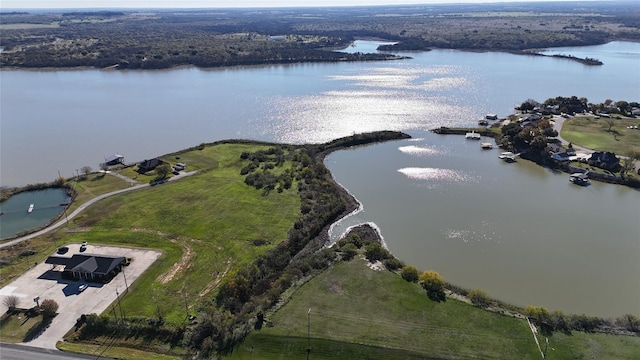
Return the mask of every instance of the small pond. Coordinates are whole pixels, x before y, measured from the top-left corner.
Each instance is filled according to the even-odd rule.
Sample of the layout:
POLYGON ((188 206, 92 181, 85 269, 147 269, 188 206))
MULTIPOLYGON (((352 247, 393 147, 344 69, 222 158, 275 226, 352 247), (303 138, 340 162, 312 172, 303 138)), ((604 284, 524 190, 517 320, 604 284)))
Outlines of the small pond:
POLYGON ((42 227, 58 216, 66 208, 61 204, 66 204, 70 199, 65 190, 58 188, 51 188, 42 190, 22 192, 11 197, 0 205, 0 211, 2 214, 0 217, 0 238, 12 237, 16 235, 32 229, 36 229, 42 227), (29 212, 30 204, 33 204, 33 209, 29 212))

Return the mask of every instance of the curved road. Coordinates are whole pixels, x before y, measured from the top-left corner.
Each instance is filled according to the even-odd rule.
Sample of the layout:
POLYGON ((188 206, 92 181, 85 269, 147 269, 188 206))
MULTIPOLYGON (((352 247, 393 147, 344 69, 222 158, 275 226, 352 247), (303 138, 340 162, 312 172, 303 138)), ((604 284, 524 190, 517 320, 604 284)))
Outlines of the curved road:
MULTIPOLYGON (((11 246, 22 241, 34 238, 40 236, 58 228, 68 223, 68 220, 72 219, 89 206, 99 201, 108 197, 126 192, 151 186, 150 184, 146 183, 133 186, 123 189, 100 195, 92 199, 81 205, 73 212, 57 222, 47 227, 35 232, 15 239, 2 244, 0 244, 0 248, 11 246)), ((187 176, 194 175, 197 171, 193 171, 191 172, 185 172, 173 177, 167 179, 167 181, 174 181, 187 176)))

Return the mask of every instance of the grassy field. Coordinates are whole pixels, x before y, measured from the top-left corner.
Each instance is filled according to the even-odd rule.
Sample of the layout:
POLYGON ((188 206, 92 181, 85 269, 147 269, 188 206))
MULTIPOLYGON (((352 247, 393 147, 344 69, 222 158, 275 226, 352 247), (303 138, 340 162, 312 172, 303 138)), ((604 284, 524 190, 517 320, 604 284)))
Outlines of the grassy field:
POLYGON ((26 336, 30 329, 39 324, 42 320, 42 316, 28 317, 24 314, 15 314, 13 315, 3 314, 2 318, 0 321, 0 342, 13 343, 19 343, 24 341, 26 336))
MULTIPOLYGON (((364 261, 357 259, 347 263, 339 263, 302 286, 284 307, 270 317, 274 325, 251 333, 244 342, 229 358, 234 359, 278 359, 303 358, 306 354, 308 329, 310 333, 311 357, 315 359, 465 359, 470 358, 493 359, 540 359, 540 354, 525 320, 504 316, 479 309, 461 301, 449 299, 444 303, 431 302, 418 285, 406 282, 396 275, 387 271, 373 271, 364 265, 364 261), (307 314, 310 321, 307 329, 307 314)), ((575 333, 571 335, 555 334, 550 338, 549 358, 558 359, 596 358, 601 359, 631 359, 640 353, 640 338, 594 334, 575 333)))
POLYGON ((627 127, 633 125, 640 125, 640 120, 629 118, 616 119, 604 118, 596 119, 591 116, 577 116, 565 121, 560 134, 562 138, 574 144, 591 149, 602 151, 610 151, 622 156, 626 155, 631 151, 640 153, 640 130, 636 129, 628 129, 627 127), (613 121, 613 125, 610 132, 608 121, 613 121))
POLYGON ((250 334, 239 350, 232 355, 232 359, 256 358, 265 359, 287 358, 305 355, 307 329, 307 313, 310 309, 310 329, 312 354, 317 358, 336 359, 351 358, 380 358, 381 352, 391 358, 489 358, 538 359, 539 355, 526 321, 481 310, 462 302, 451 299, 444 303, 437 303, 430 300, 418 285, 404 281, 397 275, 387 271, 373 271, 366 266, 363 260, 357 259, 347 263, 338 263, 300 288, 285 306, 271 317, 274 326, 250 334))
MULTIPOLYGON (((189 170, 200 170, 199 174, 176 181, 110 197, 90 207, 65 226, 55 232, 25 242, 12 251, 17 252, 26 247, 36 249, 38 254, 24 258, 16 257, 12 265, 0 268, 0 281, 5 284, 29 268, 33 263, 42 261, 62 244, 86 241, 99 244, 159 249, 164 253, 132 287, 132 291, 124 298, 122 305, 127 315, 153 317, 161 314, 171 323, 182 323, 185 318, 185 299, 193 312, 202 303, 211 300, 219 283, 223 278, 285 239, 288 230, 300 214, 300 199, 295 186, 281 193, 274 191, 267 195, 245 184, 239 170, 245 165, 240 159, 241 152, 268 148, 264 145, 222 144, 171 156, 170 162, 186 162, 189 170), (257 246, 251 242, 257 239, 266 240, 267 245, 257 246)), ((80 199, 116 189, 128 183, 112 176, 106 176, 100 180, 79 181, 78 187, 85 186, 79 195, 80 199)), ((10 250, 3 250, 1 256, 10 250)))
POLYGON ((85 180, 75 181, 68 182, 76 189, 77 195, 73 202, 67 211, 69 213, 75 210, 80 205, 97 196, 110 192, 126 188, 130 186, 130 184, 123 180, 117 177, 101 173, 94 173, 89 175, 85 180))

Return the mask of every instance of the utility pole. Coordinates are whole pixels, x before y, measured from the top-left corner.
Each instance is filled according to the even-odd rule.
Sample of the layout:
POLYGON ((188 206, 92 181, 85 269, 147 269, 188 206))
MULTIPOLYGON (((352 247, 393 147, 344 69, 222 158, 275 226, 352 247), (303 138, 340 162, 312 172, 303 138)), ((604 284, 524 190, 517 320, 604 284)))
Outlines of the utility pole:
POLYGON ((125 269, 125 267, 122 267, 122 271, 124 279, 125 285, 125 292, 128 293, 128 286, 126 278, 125 269))
POLYGON ((311 352, 310 343, 310 316, 311 308, 309 308, 307 315, 308 328, 307 341, 308 339, 307 350, 307 360, 309 360, 310 352, 311 352))
POLYGON ((116 289, 117 299, 119 308, 120 308, 122 323, 124 327, 124 314, 121 305, 119 295, 117 288, 116 289))

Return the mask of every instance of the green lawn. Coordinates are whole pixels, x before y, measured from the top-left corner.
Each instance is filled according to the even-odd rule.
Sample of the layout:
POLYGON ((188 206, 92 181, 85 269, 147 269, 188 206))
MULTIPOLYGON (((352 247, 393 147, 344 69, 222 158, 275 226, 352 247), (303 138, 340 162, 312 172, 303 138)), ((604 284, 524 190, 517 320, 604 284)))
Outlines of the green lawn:
POLYGON ((329 359, 354 358, 380 358, 381 351, 390 353, 384 355, 391 358, 487 358, 538 359, 539 355, 526 321, 481 310, 462 302, 450 299, 443 303, 432 302, 418 285, 404 281, 397 275, 387 271, 374 271, 366 267, 363 260, 356 259, 346 263, 338 263, 300 288, 285 306, 271 317, 274 326, 251 333, 240 349, 230 357, 234 359, 248 358, 250 351, 255 358, 273 359, 303 356, 306 348, 307 322, 307 312, 311 309, 309 315, 312 353, 317 357, 329 359))
POLYGON ((628 129, 627 127, 633 125, 640 125, 640 120, 631 118, 613 119, 604 118, 596 119, 591 116, 577 116, 565 121, 560 134, 562 138, 574 144, 591 149, 602 151, 610 151, 620 155, 626 155, 631 151, 640 153, 640 130, 636 129, 628 129), (608 121, 612 121, 613 125, 610 132, 608 121))
POLYGON ((0 342, 13 343, 19 343, 24 341, 26 336, 30 329, 39 324, 42 320, 42 316, 28 317, 25 314, 22 313, 13 315, 3 314, 0 320, 0 342))
MULTIPOLYGON (((365 266, 363 260, 355 259, 348 263, 339 263, 302 286, 281 309, 269 317, 273 325, 251 333, 229 359, 279 359, 302 358, 306 356, 308 328, 310 332, 311 358, 316 359, 495 359, 540 359, 540 354, 526 320, 509 317, 482 310, 460 301, 449 299, 444 303, 431 302, 418 285, 406 282, 397 275, 387 271, 374 271, 365 266)), ((574 332, 573 335, 555 334, 550 337, 549 359, 632 359, 640 356, 640 338, 574 332)), ((544 347, 544 336, 539 340, 544 347)))
POLYGON ((295 188, 282 193, 272 192, 267 195, 244 184, 244 177, 239 174, 245 162, 240 159, 240 153, 267 147, 235 144, 222 144, 178 155, 180 162, 186 162, 190 170, 202 170, 198 175, 109 198, 90 208, 71 223, 71 227, 91 228, 88 232, 73 234, 67 238, 73 241, 156 248, 164 251, 163 257, 139 281, 122 303, 128 315, 154 316, 157 308, 162 308, 170 322, 182 322, 185 316, 183 293, 187 295, 189 304, 195 305, 212 298, 215 288, 222 278, 258 256, 285 239, 288 230, 299 215, 300 201, 295 188), (175 263, 181 263, 185 265, 168 280, 160 280, 175 263), (251 240, 266 239, 271 245, 253 246, 251 240))
POLYGON ((73 203, 67 211, 69 213, 73 211, 82 204, 97 196, 110 192, 126 188, 130 186, 129 183, 117 177, 100 173, 94 173, 89 175, 86 179, 78 181, 72 181, 68 182, 77 190, 77 195, 73 203))

